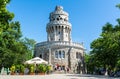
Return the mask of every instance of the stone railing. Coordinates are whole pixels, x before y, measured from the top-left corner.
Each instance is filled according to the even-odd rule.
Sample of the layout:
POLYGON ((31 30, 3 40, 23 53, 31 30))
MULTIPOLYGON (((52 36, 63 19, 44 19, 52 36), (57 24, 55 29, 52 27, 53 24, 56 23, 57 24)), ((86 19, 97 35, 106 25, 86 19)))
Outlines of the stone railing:
POLYGON ((44 41, 46 42, 37 43, 36 45, 37 47, 42 46, 57 46, 55 45, 60 46, 58 45, 63 46, 71 46, 81 48, 83 48, 83 44, 78 43, 74 42, 62 41, 50 41, 52 42, 44 41))
POLYGON ((67 25, 71 26, 71 23, 63 21, 52 21, 48 23, 47 26, 55 24, 55 25, 58 24, 67 25))

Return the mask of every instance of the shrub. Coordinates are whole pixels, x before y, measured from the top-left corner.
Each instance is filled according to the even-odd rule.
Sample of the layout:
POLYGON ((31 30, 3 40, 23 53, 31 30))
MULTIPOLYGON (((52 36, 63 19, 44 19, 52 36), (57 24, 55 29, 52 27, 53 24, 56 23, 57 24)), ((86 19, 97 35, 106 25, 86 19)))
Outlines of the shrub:
POLYGON ((45 73, 46 71, 46 65, 41 64, 39 65, 38 66, 39 72, 41 73, 45 73))
POLYGON ((29 65, 30 72, 33 73, 34 73, 34 65, 29 65))
POLYGON ((46 71, 50 71, 51 69, 51 67, 47 65, 46 67, 46 71))
POLYGON ((15 73, 15 65, 12 65, 10 69, 12 73, 15 73))
POLYGON ((24 65, 21 64, 20 67, 20 72, 23 73, 24 73, 25 68, 24 65))

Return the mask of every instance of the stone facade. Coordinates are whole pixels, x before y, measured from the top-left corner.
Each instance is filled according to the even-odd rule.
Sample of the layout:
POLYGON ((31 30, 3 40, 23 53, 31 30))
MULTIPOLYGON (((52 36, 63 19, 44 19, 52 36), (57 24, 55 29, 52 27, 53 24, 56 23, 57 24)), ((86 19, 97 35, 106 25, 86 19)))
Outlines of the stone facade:
POLYGON ((64 69, 69 68, 71 73, 83 73, 84 71, 84 48, 82 42, 81 44, 79 43, 72 42, 71 35, 71 25, 68 20, 69 20, 68 16, 69 16, 67 12, 63 11, 63 7, 59 6, 56 6, 55 10, 54 11, 50 13, 49 20, 49 22, 46 27, 47 37, 47 41, 43 42, 37 43, 35 47, 35 51, 34 56, 36 56, 40 57, 49 62, 49 64, 53 65, 54 68, 59 67, 63 70, 66 70, 64 69))

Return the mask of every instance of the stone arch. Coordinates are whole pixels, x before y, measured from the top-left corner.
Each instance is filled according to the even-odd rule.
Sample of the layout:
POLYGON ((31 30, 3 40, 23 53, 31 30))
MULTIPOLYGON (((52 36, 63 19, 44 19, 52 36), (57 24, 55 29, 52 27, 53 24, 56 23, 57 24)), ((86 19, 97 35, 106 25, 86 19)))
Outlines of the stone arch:
POLYGON ((39 57, 42 58, 43 58, 42 55, 42 53, 40 53, 39 57))

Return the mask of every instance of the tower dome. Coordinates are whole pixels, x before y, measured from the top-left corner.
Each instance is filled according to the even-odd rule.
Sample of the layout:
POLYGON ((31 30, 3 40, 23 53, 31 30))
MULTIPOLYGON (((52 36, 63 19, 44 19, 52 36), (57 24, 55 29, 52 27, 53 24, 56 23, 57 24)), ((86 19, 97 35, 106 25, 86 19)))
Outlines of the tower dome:
POLYGON ((67 12, 63 11, 63 7, 61 6, 56 6, 55 10, 54 11, 50 13, 49 18, 49 23, 47 25, 46 29, 48 36, 48 41, 71 41, 71 25, 68 20, 69 20, 68 16, 69 16, 67 12))

